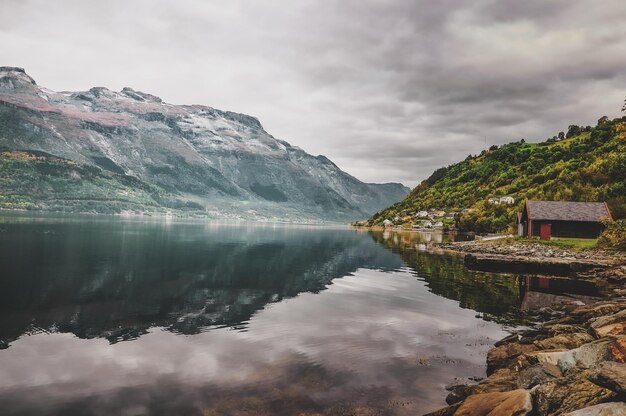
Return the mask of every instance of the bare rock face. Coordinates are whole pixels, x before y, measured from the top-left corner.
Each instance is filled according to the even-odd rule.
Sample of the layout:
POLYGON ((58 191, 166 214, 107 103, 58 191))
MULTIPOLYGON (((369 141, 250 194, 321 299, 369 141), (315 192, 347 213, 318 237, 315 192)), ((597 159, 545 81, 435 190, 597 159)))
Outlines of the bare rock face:
MULTIPOLYGON (((162 200, 178 200, 212 216, 249 219, 314 220, 353 220, 366 217, 404 197, 410 190, 400 184, 370 184, 362 182, 343 171, 325 156, 314 156, 282 140, 278 140, 264 130, 259 120, 251 116, 199 105, 174 105, 163 102, 159 97, 127 87, 118 92, 102 87, 76 92, 55 92, 39 86, 22 68, 0 67, 0 148, 4 150, 39 152, 134 180, 140 187, 160 196, 153 203, 163 205, 162 200)), ((10 191, 29 192, 28 186, 10 191)), ((37 203, 38 193, 27 194, 37 203)))
POLYGON ((454 416, 522 416, 530 415, 533 410, 531 393, 527 390, 519 389, 507 392, 498 392, 479 394, 471 396, 463 402, 463 403, 454 414, 454 416))

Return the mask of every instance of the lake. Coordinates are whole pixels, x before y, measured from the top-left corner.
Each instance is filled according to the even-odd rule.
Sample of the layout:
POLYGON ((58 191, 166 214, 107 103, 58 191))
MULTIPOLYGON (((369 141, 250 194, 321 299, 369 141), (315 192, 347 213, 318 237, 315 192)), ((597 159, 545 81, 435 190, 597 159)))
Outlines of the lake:
POLYGON ((359 232, 346 227, 335 227, 128 219, 105 217, 4 214, 0 218, 0 407, 3 415, 51 414, 154 415, 416 415, 445 406, 446 385, 484 375, 486 351, 513 328, 531 324, 532 311, 558 298, 582 295, 602 296, 606 288, 576 282, 468 271, 459 255, 424 252, 429 242, 441 240, 442 234, 359 232))

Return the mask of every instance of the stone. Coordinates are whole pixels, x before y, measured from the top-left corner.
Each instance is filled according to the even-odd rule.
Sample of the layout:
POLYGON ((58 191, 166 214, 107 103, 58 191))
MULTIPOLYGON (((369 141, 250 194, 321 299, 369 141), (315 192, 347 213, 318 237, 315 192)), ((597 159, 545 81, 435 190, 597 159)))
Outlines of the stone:
POLYGON ((598 338, 601 338, 607 336, 617 336, 626 334, 626 321, 622 321, 597 328, 591 328, 592 333, 598 338))
POLYGON ((495 347, 498 347, 509 343, 516 342, 519 340, 519 335, 517 334, 512 334, 502 339, 494 344, 495 347))
POLYGON ((613 402, 611 403, 605 403, 592 406, 588 407, 572 412, 568 413, 563 416, 621 416, 626 415, 626 404, 621 402, 613 402))
POLYGON ((524 416, 529 415, 533 412, 532 398, 529 390, 520 389, 507 392, 498 392, 478 394, 469 397, 465 400, 454 414, 454 416, 524 416))
POLYGON ((453 405, 452 405, 424 415, 422 416, 454 416, 455 412, 459 407, 461 403, 453 405))
POLYGON ((541 351, 532 353, 531 357, 541 364, 546 363, 558 366, 564 373, 576 366, 584 368, 589 368, 594 367, 603 361, 610 359, 611 355, 611 346, 616 339, 607 337, 583 345, 574 349, 563 351, 549 351, 543 352, 541 351))
POLYGON ((563 379, 556 379, 537 386, 534 390, 535 405, 536 414, 554 416, 573 411, 615 399, 617 395, 612 391, 604 388, 593 383, 588 380, 584 372, 580 372, 573 376, 563 379))
POLYGON ((535 346, 542 350, 567 349, 572 349, 577 348, 594 340, 588 333, 572 333, 570 334, 562 334, 539 341, 534 342, 535 346))
POLYGON ((519 388, 529 389, 535 386, 543 383, 551 379, 563 376, 560 370, 557 366, 550 364, 536 364, 531 366, 524 368, 519 372, 518 379, 519 388))
POLYGON ((626 363, 626 338, 621 338, 611 345, 610 350, 611 348, 611 354, 614 360, 619 363, 626 363))
MULTIPOLYGON (((593 329, 597 329, 602 327, 608 325, 624 321, 626 321, 626 309, 610 315, 601 316, 597 318, 592 321, 590 327, 593 329)), ((619 309, 619 307, 615 305, 612 306, 619 309)))
POLYGON ((476 385, 461 384, 453 386, 445 388, 450 392, 446 397, 446 404, 451 405, 462 401, 472 394, 474 394, 474 390, 476 389, 476 385))
POLYGON ((527 344, 509 343, 511 344, 506 344, 499 347, 493 348, 487 353, 487 375, 492 374, 496 369, 507 367, 512 360, 521 354, 529 353, 536 350, 538 348, 531 344, 527 344))
POLYGON ((589 374, 589 379, 596 384, 621 394, 626 394, 626 364, 608 361, 601 364, 589 374))
POLYGON ((518 389, 518 381, 519 375, 517 370, 509 368, 503 368, 497 370, 488 377, 475 386, 472 386, 471 393, 472 394, 494 392, 503 392, 518 389))

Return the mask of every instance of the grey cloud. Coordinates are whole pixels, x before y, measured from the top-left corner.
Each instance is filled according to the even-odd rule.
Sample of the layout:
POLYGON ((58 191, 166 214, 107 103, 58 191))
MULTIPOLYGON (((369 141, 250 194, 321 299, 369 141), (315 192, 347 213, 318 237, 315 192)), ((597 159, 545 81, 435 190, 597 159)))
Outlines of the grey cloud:
POLYGON ((486 137, 489 145, 518 139, 541 140, 573 124, 591 124, 602 115, 617 116, 626 91, 626 10, 622 0, 608 0, 604 2, 555 0, 397 1, 380 0, 288 1, 237 0, 226 2, 194 0, 179 4, 167 1, 99 2, 30 0, 3 2, 0 8, 0 41, 3 46, 3 64, 23 66, 42 85, 59 90, 85 89, 98 84, 117 89, 128 86, 151 93, 173 103, 198 103, 257 116, 270 133, 312 153, 326 155, 350 173, 368 182, 401 181, 413 186, 438 167, 464 159, 468 154, 481 152, 486 137))

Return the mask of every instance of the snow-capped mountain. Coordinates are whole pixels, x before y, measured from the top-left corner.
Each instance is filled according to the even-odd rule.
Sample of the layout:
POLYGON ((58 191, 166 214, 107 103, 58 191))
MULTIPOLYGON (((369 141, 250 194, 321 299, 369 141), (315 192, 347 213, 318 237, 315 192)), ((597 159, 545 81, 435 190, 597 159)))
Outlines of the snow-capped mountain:
POLYGON ((344 172, 324 156, 312 156, 301 149, 269 135, 255 117, 198 105, 171 105, 155 96, 127 88, 117 92, 101 87, 79 92, 56 92, 40 87, 22 68, 0 67, 0 147, 7 151, 35 151, 71 161, 81 166, 95 166, 113 180, 132 177, 150 188, 149 193, 159 192, 156 204, 161 204, 164 194, 168 199, 190 203, 196 209, 218 216, 267 218, 348 220, 366 216, 401 199, 408 193, 409 189, 400 184, 366 184, 344 172))

